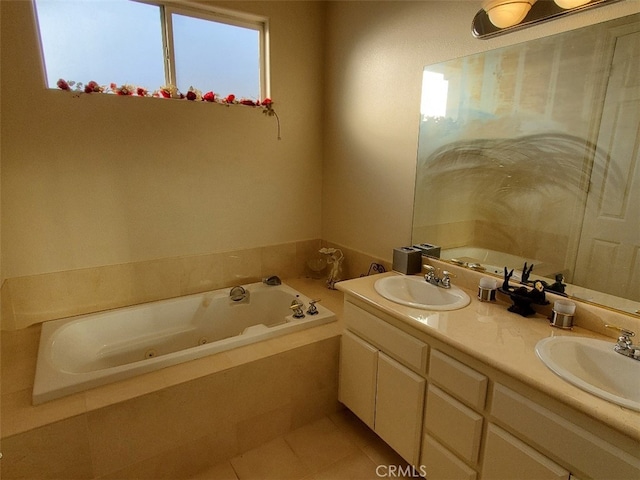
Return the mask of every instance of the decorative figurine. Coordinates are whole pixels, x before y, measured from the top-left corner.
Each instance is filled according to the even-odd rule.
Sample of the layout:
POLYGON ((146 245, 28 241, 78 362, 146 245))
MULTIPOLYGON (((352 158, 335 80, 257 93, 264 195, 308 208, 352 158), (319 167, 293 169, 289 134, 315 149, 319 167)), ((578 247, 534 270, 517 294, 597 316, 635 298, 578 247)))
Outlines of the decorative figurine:
POLYGON ((560 273, 559 273, 555 275, 555 282, 547 288, 547 289, 556 293, 565 294, 565 290, 566 284, 563 283, 564 278, 562 274, 560 273))
MULTIPOLYGON (((509 280, 513 274, 513 270, 509 271, 504 267, 504 281, 502 286, 499 290, 503 293, 509 295, 513 303, 507 310, 525 317, 537 313, 531 306, 532 303, 543 305, 548 304, 545 297, 545 282, 538 280, 534 281, 533 287, 530 291, 525 285, 517 288, 509 286, 509 280)), ((527 277, 533 267, 532 265, 528 270, 527 277)), ((523 272, 523 277, 527 269, 525 263, 525 268, 523 272)))
POLYGON ((529 268, 527 270, 527 262, 525 262, 524 265, 522 273, 521 282, 521 283, 525 284, 529 283, 529 277, 535 265, 531 264, 529 268))
POLYGON ((504 293, 508 293, 511 291, 511 287, 509 285, 509 281, 512 276, 514 271, 513 268, 509 273, 506 266, 505 268, 504 266, 504 280, 502 285, 502 289, 504 293))
POLYGON ((332 264, 331 270, 328 278, 326 282, 328 289, 335 289, 335 284, 340 280, 340 276, 342 268, 342 262, 344 258, 343 252, 339 249, 322 247, 318 252, 322 254, 328 256, 327 263, 332 264))

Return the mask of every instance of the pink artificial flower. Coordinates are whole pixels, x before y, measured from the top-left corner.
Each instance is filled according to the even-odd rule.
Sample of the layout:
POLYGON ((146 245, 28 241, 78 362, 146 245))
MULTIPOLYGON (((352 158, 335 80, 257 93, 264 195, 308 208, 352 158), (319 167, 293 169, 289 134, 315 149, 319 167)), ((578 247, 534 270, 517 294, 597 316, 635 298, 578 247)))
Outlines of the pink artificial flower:
POLYGON ((202 97, 204 101, 210 102, 214 102, 215 100, 215 94, 211 91, 206 93, 202 97))
POLYGON ((225 98, 225 102, 229 104, 231 104, 233 103, 235 99, 235 95, 231 94, 225 98))
POLYGON ((90 81, 86 86, 85 84, 84 92, 87 93, 92 93, 96 92, 97 93, 101 92, 101 89, 97 82, 93 81, 90 81))
POLYGON ((70 88, 69 84, 62 78, 58 80, 57 83, 58 88, 62 89, 63 90, 70 90, 70 88))

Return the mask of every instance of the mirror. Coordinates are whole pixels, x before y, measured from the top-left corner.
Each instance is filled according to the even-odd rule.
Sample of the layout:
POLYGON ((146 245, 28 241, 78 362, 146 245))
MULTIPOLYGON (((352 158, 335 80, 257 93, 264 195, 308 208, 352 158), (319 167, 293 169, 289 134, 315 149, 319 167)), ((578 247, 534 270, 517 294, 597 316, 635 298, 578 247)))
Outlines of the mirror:
POLYGON ((424 70, 412 237, 413 244, 427 243, 441 246, 441 258, 502 276, 504 266, 520 274, 525 264, 534 266, 531 278, 540 277, 550 285, 560 280, 567 295, 636 314, 640 314, 640 107, 640 13, 564 33, 429 66, 424 70))

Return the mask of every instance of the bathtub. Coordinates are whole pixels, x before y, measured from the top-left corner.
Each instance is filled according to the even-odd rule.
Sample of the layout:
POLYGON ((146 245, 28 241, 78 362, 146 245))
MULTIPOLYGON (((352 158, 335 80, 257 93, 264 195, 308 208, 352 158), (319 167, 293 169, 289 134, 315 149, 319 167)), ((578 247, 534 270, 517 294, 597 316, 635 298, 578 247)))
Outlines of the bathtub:
POLYGON ((525 262, 529 266, 534 264, 533 274, 542 277, 546 277, 553 280, 556 273, 562 273, 566 276, 567 272, 547 262, 506 253, 483 248, 467 246, 443 250, 440 258, 447 260, 452 260, 454 259, 467 264, 474 263, 481 265, 488 272, 503 276, 504 271, 504 267, 515 270, 516 274, 513 279, 519 278, 525 262))
POLYGON ((32 398, 34 405, 77 392, 266 339, 334 321, 335 314, 321 305, 317 305, 317 315, 306 314, 310 299, 287 285, 268 286, 259 282, 243 286, 249 295, 243 300, 231 301, 229 288, 92 314, 45 322, 42 326, 32 398), (290 305, 295 298, 304 303, 305 318, 294 318, 290 305))

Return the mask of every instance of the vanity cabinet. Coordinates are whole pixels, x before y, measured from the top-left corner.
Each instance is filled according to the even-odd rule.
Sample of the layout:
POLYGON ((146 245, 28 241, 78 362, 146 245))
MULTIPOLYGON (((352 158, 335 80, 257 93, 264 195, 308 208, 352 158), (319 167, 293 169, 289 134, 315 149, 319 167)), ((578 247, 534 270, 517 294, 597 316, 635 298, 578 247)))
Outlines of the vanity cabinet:
POLYGON ((344 331, 341 342, 339 400, 361 419, 407 461, 415 465, 418 463, 419 457, 426 380, 403 363, 419 368, 426 364, 427 345, 388 324, 380 324, 380 320, 358 307, 349 304, 344 308, 351 313, 351 326, 358 332, 344 331), (386 349, 382 350, 382 344, 386 345, 386 349))
POLYGON ((487 365, 460 352, 440 340, 420 331, 410 336, 411 328, 404 330, 397 320, 358 299, 346 296, 344 318, 346 329, 343 334, 340 367, 339 399, 406 460, 420 469, 427 479, 475 480, 526 479, 534 480, 640 478, 640 442, 617 431, 487 365))

